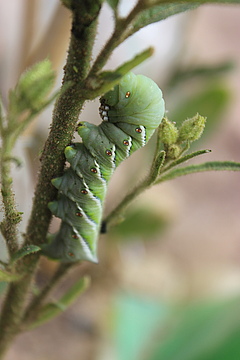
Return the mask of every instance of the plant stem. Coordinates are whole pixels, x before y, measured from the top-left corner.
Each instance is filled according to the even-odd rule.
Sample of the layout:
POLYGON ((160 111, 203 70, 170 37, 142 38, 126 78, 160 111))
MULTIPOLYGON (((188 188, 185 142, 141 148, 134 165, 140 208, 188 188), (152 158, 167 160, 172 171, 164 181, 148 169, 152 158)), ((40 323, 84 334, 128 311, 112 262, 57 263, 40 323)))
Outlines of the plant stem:
POLYGON ((42 290, 40 294, 33 299, 26 310, 23 320, 23 324, 24 328, 26 326, 33 321, 34 321, 37 316, 37 313, 41 306, 42 306, 43 302, 49 294, 56 286, 62 279, 66 274, 68 270, 74 266, 76 266, 77 265, 73 263, 69 263, 67 264, 60 264, 56 272, 52 278, 46 285, 42 290))
POLYGON ((31 267, 29 273, 19 282, 10 284, 2 309, 2 313, 0 325, 0 359, 2 360, 8 348, 15 337, 20 331, 20 327, 22 318, 22 308, 24 307, 26 299, 26 295, 28 291, 29 284, 32 278, 31 267))
POLYGON ((21 221, 21 217, 19 213, 16 208, 14 193, 12 187, 12 179, 10 175, 11 169, 11 154, 13 145, 12 137, 7 128, 3 130, 2 138, 1 161, 1 190, 3 202, 4 207, 5 217, 1 224, 1 231, 6 241, 7 246, 10 254, 12 254, 18 249, 17 234, 17 224, 21 221))
MULTIPOLYGON (((34 198, 32 211, 25 237, 25 244, 34 244, 39 245, 44 243, 51 217, 51 213, 48 209, 47 204, 56 196, 56 191, 50 181, 54 176, 58 176, 63 172, 64 162, 64 149, 71 141, 78 117, 85 99, 79 96, 83 82, 89 72, 92 49, 96 33, 97 20, 101 4, 97 6, 95 1, 92 8, 82 6, 82 2, 78 2, 73 10, 71 37, 64 77, 63 84, 70 82, 71 86, 61 93, 56 103, 53 114, 53 119, 50 133, 44 148, 41 160, 41 168, 34 198)), ((21 321, 24 313, 25 300, 38 262, 39 254, 33 254, 22 259, 22 263, 21 271, 26 271, 27 275, 17 283, 14 283, 10 285, 2 310, 2 317, 0 321, 0 360, 15 336, 20 330, 21 321)))
POLYGON ((139 13, 142 10, 143 6, 140 1, 139 1, 126 18, 117 18, 116 23, 114 31, 112 35, 100 53, 95 61, 89 74, 89 78, 96 75, 104 66, 108 60, 114 49, 128 37, 130 33, 130 29, 129 27, 133 21, 139 13))
POLYGON ((72 34, 63 83, 64 84, 71 81, 72 85, 60 95, 56 103, 53 113, 53 118, 51 130, 43 151, 41 159, 42 165, 38 183, 36 189, 32 212, 27 230, 26 239, 26 244, 31 243, 38 245, 44 243, 51 216, 51 213, 47 206, 48 202, 55 198, 56 194, 56 189, 51 185, 51 179, 62 174, 65 161, 64 149, 71 141, 82 106, 85 100, 80 96, 83 80, 86 78, 89 68, 91 53, 96 31, 96 19, 92 19, 91 24, 86 24, 86 29, 82 23, 84 14, 74 14, 73 19, 72 34))
POLYGON ((127 194, 117 206, 103 221, 104 224, 106 224, 108 230, 111 226, 113 226, 120 221, 119 220, 122 218, 122 214, 125 209, 129 204, 131 202, 140 194, 144 191, 151 185, 152 181, 150 174, 149 174, 145 179, 136 186, 134 187, 132 191, 127 194))

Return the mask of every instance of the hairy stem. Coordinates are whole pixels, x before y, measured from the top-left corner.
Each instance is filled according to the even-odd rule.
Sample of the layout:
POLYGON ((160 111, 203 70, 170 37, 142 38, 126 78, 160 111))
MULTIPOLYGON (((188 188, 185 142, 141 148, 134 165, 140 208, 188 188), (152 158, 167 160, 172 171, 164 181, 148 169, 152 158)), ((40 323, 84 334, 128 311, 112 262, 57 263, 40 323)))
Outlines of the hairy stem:
MULTIPOLYGON (((51 218, 51 214, 47 206, 48 202, 52 200, 56 195, 56 191, 50 182, 53 177, 58 176, 63 172, 64 162, 64 149, 71 140, 84 100, 79 95, 81 91, 82 84, 89 71, 92 49, 96 33, 97 20, 101 5, 96 2, 92 5, 85 6, 85 2, 76 2, 73 10, 73 14, 70 44, 63 82, 63 84, 70 84, 67 89, 61 93, 56 103, 53 114, 53 119, 50 133, 44 148, 41 159, 41 167, 38 182, 35 193, 31 215, 25 236, 25 244, 41 244, 45 241, 46 235, 51 218)), ((27 275, 17 283, 10 285, 2 310, 2 317, 0 320, 0 359, 10 343, 18 332, 21 326, 21 321, 24 313, 25 301, 38 260, 39 254, 24 257, 22 271, 26 271, 27 275)))
POLYGON ((3 201, 5 217, 0 226, 3 235, 6 241, 7 246, 10 254, 12 254, 18 249, 17 236, 17 224, 21 221, 21 217, 19 213, 16 208, 14 193, 12 187, 12 179, 10 174, 11 170, 11 154, 13 146, 13 141, 7 127, 3 132, 2 137, 1 162, 1 192, 3 201))
POLYGON ((116 207, 103 221, 104 226, 108 227, 106 228, 108 229, 113 226, 117 223, 122 219, 122 215, 127 206, 140 194, 145 190, 151 185, 152 181, 150 174, 146 178, 135 187, 134 187, 132 191, 128 193, 116 207))
POLYGON ((3 304, 1 320, 0 325, 0 359, 2 360, 8 348, 15 337, 20 331, 20 326, 22 318, 22 309, 25 305, 26 299, 26 295, 32 276, 31 269, 29 266, 29 273, 22 278, 20 282, 10 284, 7 295, 3 304))

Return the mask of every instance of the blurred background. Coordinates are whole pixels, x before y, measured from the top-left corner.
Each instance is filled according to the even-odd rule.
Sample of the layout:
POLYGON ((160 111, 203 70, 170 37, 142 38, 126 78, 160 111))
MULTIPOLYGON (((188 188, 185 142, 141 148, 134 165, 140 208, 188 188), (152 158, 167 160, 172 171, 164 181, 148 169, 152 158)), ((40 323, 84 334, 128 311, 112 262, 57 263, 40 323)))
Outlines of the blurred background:
MULTIPOLYGON (((99 265, 84 264, 76 269, 56 293, 56 298, 75 279, 86 273, 92 276, 92 286, 72 307, 56 319, 31 332, 20 335, 7 355, 5 360, 61 360, 66 359, 103 360, 153 360, 240 359, 240 353, 240 174, 231 172, 209 172, 180 178, 155 187, 142 194, 127 211, 126 220, 99 240, 99 265)), ((206 129, 201 140, 195 145, 195 149, 211 149, 212 153, 197 159, 197 162, 216 160, 229 160, 240 161, 240 48, 239 44, 240 24, 240 6, 214 6, 205 5, 193 11, 172 17, 160 23, 151 25, 131 37, 115 51, 106 67, 111 70, 149 46, 154 46, 155 50, 153 57, 137 68, 134 73, 141 73, 154 79, 164 92, 168 118, 179 123, 197 112, 208 117, 206 129)), ((58 75, 56 89, 60 86, 68 45, 70 25, 70 13, 60 5, 58 0, 12 0, 8 2, 0 1, 0 88, 3 104, 7 109, 9 89, 13 88, 21 72, 36 62, 49 57, 58 75)), ((23 161, 22 168, 14 168, 14 185, 19 210, 24 212, 24 220, 19 231, 24 232, 30 210, 39 164, 39 156, 49 130, 52 108, 48 108, 31 126, 17 144, 16 153, 23 161)), ((111 181, 105 209, 107 215, 134 184, 146 174, 154 147, 154 138, 145 148, 140 150, 118 168, 111 181)), ((101 14, 99 28, 94 50, 94 56, 98 53, 113 28, 112 11, 104 4, 101 14)), ((98 101, 86 104, 80 119, 98 124, 101 120, 98 114, 98 101)), ((57 264, 43 259, 36 282, 41 286, 53 273, 57 264)), ((120 14, 126 14, 134 3, 123 0, 120 14)), ((2 239, 0 245, 0 257, 3 261, 7 256, 2 239)), ((57 229, 58 221, 52 221, 51 232, 57 229)), ((4 293, 4 284, 0 284, 0 290, 4 293)))

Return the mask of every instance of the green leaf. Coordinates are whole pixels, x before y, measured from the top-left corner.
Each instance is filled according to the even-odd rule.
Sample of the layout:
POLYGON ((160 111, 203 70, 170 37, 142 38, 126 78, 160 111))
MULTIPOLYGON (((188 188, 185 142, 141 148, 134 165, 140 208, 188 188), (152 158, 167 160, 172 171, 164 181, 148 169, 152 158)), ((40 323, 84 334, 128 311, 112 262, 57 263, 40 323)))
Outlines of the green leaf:
POLYGON ((161 5, 157 5, 150 8, 142 11, 137 17, 133 23, 131 29, 130 35, 134 34, 136 32, 142 28, 152 23, 154 23, 167 18, 168 17, 185 11, 197 8, 199 6, 199 2, 196 4, 184 4, 184 1, 179 4, 180 3, 175 1, 170 4, 161 5))
POLYGON ((234 69, 234 63, 231 61, 225 61, 225 62, 211 66, 204 66, 204 65, 196 67, 189 68, 189 67, 185 69, 180 68, 176 69, 176 71, 172 73, 167 85, 170 89, 181 83, 190 79, 203 78, 209 79, 210 78, 216 78, 216 77, 234 69))
POLYGON ((156 1, 158 0, 148 0, 150 1, 145 0, 145 4, 147 4, 148 8, 141 11, 133 23, 131 27, 131 31, 129 32, 129 36, 133 34, 142 28, 148 25, 159 21, 167 18, 170 16, 184 12, 188 10, 192 10, 198 7, 202 4, 212 3, 213 4, 236 4, 240 3, 240 0, 218 0, 214 1, 202 0, 177 1, 166 0, 166 1, 162 0, 156 1))
POLYGON ((225 109, 228 104, 230 99, 230 95, 228 89, 224 86, 217 84, 211 84, 207 83, 204 89, 195 93, 192 95, 186 93, 186 99, 182 99, 181 104, 177 106, 172 110, 170 108, 171 120, 181 127, 182 122, 187 118, 192 116, 198 112, 203 115, 207 117, 207 120, 204 132, 201 137, 200 141, 213 132, 220 120, 225 109))
POLYGON ((206 154, 211 152, 211 150, 207 149, 203 149, 205 150, 199 150, 195 152, 185 155, 171 162, 170 165, 169 165, 164 168, 164 172, 165 172, 174 167, 178 165, 191 159, 200 155, 206 154))
POLYGON ((42 307, 39 312, 38 315, 37 320, 33 322, 35 323, 30 324, 29 329, 35 328, 36 327, 50 320, 58 315, 62 312, 66 310, 76 299, 78 296, 86 291, 90 284, 90 280, 89 277, 85 276, 79 280, 64 294, 60 300, 54 303, 49 303, 42 307))
POLYGON ((204 303, 187 305, 188 307, 173 315, 165 325, 161 327, 159 334, 154 336, 156 342, 151 344, 152 353, 147 360, 157 360, 161 359, 168 360, 236 360, 240 359, 240 344, 239 340, 240 328, 239 298, 226 301, 212 302, 209 301, 204 303))
POLYGON ((138 54, 132 59, 126 62, 114 71, 117 73, 121 73, 119 74, 124 75, 126 74, 134 68, 142 63, 147 59, 153 55, 154 49, 151 47, 150 47, 138 54))
POLYGON ((52 88, 55 80, 55 74, 52 68, 51 62, 47 59, 34 65, 29 69, 24 72, 21 76, 14 90, 10 91, 10 115, 19 114, 26 110, 34 110, 41 108, 43 103, 46 101, 46 97, 52 88))
MULTIPOLYGON (((155 338, 155 331, 159 328, 159 324, 165 321, 170 309, 164 304, 148 295, 144 296, 145 295, 140 296, 137 294, 125 292, 117 295, 113 305, 113 321, 111 321, 112 327, 111 336, 113 338, 118 360, 137 360, 148 359, 146 349, 146 345, 153 342, 155 338)), ((157 360, 165 360, 165 358, 160 358, 157 360)), ((150 282, 155 280, 149 278, 150 282)))
POLYGON ((30 254, 35 253, 41 250, 42 249, 38 246, 34 245, 26 245, 20 249, 14 254, 12 258, 12 262, 14 262, 21 258, 22 258, 30 254))
POLYGON ((206 162, 206 163, 190 165, 186 167, 177 168, 170 171, 166 174, 162 175, 159 180, 158 180, 154 183, 157 184, 164 181, 171 180, 178 177, 189 174, 207 171, 240 171, 240 163, 238 163, 231 161, 214 161, 210 162, 206 162))
POLYGON ((154 237, 155 235, 164 230, 167 224, 167 220, 163 216, 152 209, 144 207, 145 208, 139 208, 128 211, 125 215, 125 219, 119 224, 115 226, 111 230, 111 234, 117 235, 121 241, 128 241, 135 240, 136 238, 149 241, 148 240, 154 237))
POLYGON ((86 89, 84 89, 84 94, 85 98, 88 97, 88 99, 94 99, 98 96, 105 94, 120 82, 121 78, 135 67, 140 64, 148 58, 153 55, 153 49, 154 48, 150 47, 134 57, 134 58, 126 62, 115 70, 113 71, 105 71, 101 73, 97 78, 93 78, 89 79, 86 85, 86 89))

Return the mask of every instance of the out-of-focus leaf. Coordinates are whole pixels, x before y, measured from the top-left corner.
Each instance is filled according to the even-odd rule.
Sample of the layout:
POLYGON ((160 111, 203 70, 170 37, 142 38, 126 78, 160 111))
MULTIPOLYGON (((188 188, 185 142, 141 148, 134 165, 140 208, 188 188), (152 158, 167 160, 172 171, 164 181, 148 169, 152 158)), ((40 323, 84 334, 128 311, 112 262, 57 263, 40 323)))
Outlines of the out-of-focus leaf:
POLYGON ((130 241, 137 238, 145 240, 149 240, 150 239, 164 229, 167 224, 167 220, 159 214, 155 212, 150 208, 139 208, 126 213, 124 221, 114 227, 111 231, 112 232, 120 237, 122 241, 130 241))
POLYGON ((163 323, 170 310, 164 305, 155 300, 148 297, 142 297, 132 294, 121 294, 115 301, 113 311, 113 329, 114 341, 116 348, 118 360, 139 360, 143 358, 142 353, 145 349, 146 344, 150 343, 160 323, 163 323))
MULTIPOLYGON (((161 359, 168 360, 236 360, 240 359, 240 343, 239 339, 240 333, 240 311, 239 313, 240 298, 234 300, 221 302, 211 302, 195 305, 188 306, 185 310, 175 314, 166 322, 164 326, 159 329, 159 336, 155 335, 155 345, 151 344, 152 353, 147 360, 157 360, 161 359)), ((151 353, 149 348, 149 354, 151 353)))
POLYGON ((157 183, 156 184, 164 181, 171 180, 178 177, 194 173, 209 171, 240 171, 240 163, 229 161, 213 161, 211 162, 207 162, 200 164, 195 164, 170 170, 169 172, 161 176, 159 180, 155 182, 157 183))
POLYGON ((56 76, 52 68, 51 62, 47 59, 46 59, 34 65, 29 69, 24 72, 21 76, 14 90, 10 91, 10 108, 9 106, 10 115, 13 116, 16 114, 19 114, 26 110, 34 111, 42 107, 42 105, 46 102, 46 98, 53 86, 56 76))
POLYGON ((138 54, 133 58, 123 64, 114 71, 105 71, 101 73, 98 77, 89 78, 86 85, 87 89, 84 89, 84 97, 88 96, 89 99, 93 99, 111 90, 114 86, 118 84, 122 77, 135 67, 143 62, 153 54, 153 48, 151 47, 138 54), (88 91, 89 88, 89 93, 88 91))
POLYGON ((212 151, 208 149, 203 149, 205 150, 199 150, 195 152, 185 155, 171 162, 165 169, 165 171, 167 171, 172 168, 185 162, 193 158, 201 155, 210 153, 212 151))
POLYGON ((207 117, 205 129, 203 134, 201 140, 212 132, 221 118, 221 116, 229 102, 230 98, 230 94, 228 90, 224 87, 219 85, 212 85, 210 88, 208 84, 208 87, 199 93, 187 98, 187 100, 183 101, 180 106, 175 107, 174 111, 170 111, 170 119, 175 122, 179 126, 186 119, 194 115, 198 112, 202 115, 207 117))
POLYGON ((77 298, 79 296, 86 291, 89 286, 90 282, 90 281, 89 277, 86 277, 82 278, 78 281, 64 294, 60 300, 54 303, 49 303, 42 307, 42 308, 39 312, 37 320, 32 324, 30 324, 29 329, 34 328, 50 320, 58 315, 62 312, 66 310, 66 308, 70 306, 77 298))
POLYGON ((184 81, 194 78, 207 78, 219 76, 229 71, 233 70, 234 67, 234 63, 230 61, 227 61, 220 64, 213 66, 201 66, 193 68, 181 69, 177 69, 177 71, 172 73, 167 85, 170 89, 171 88, 175 86, 184 81))

